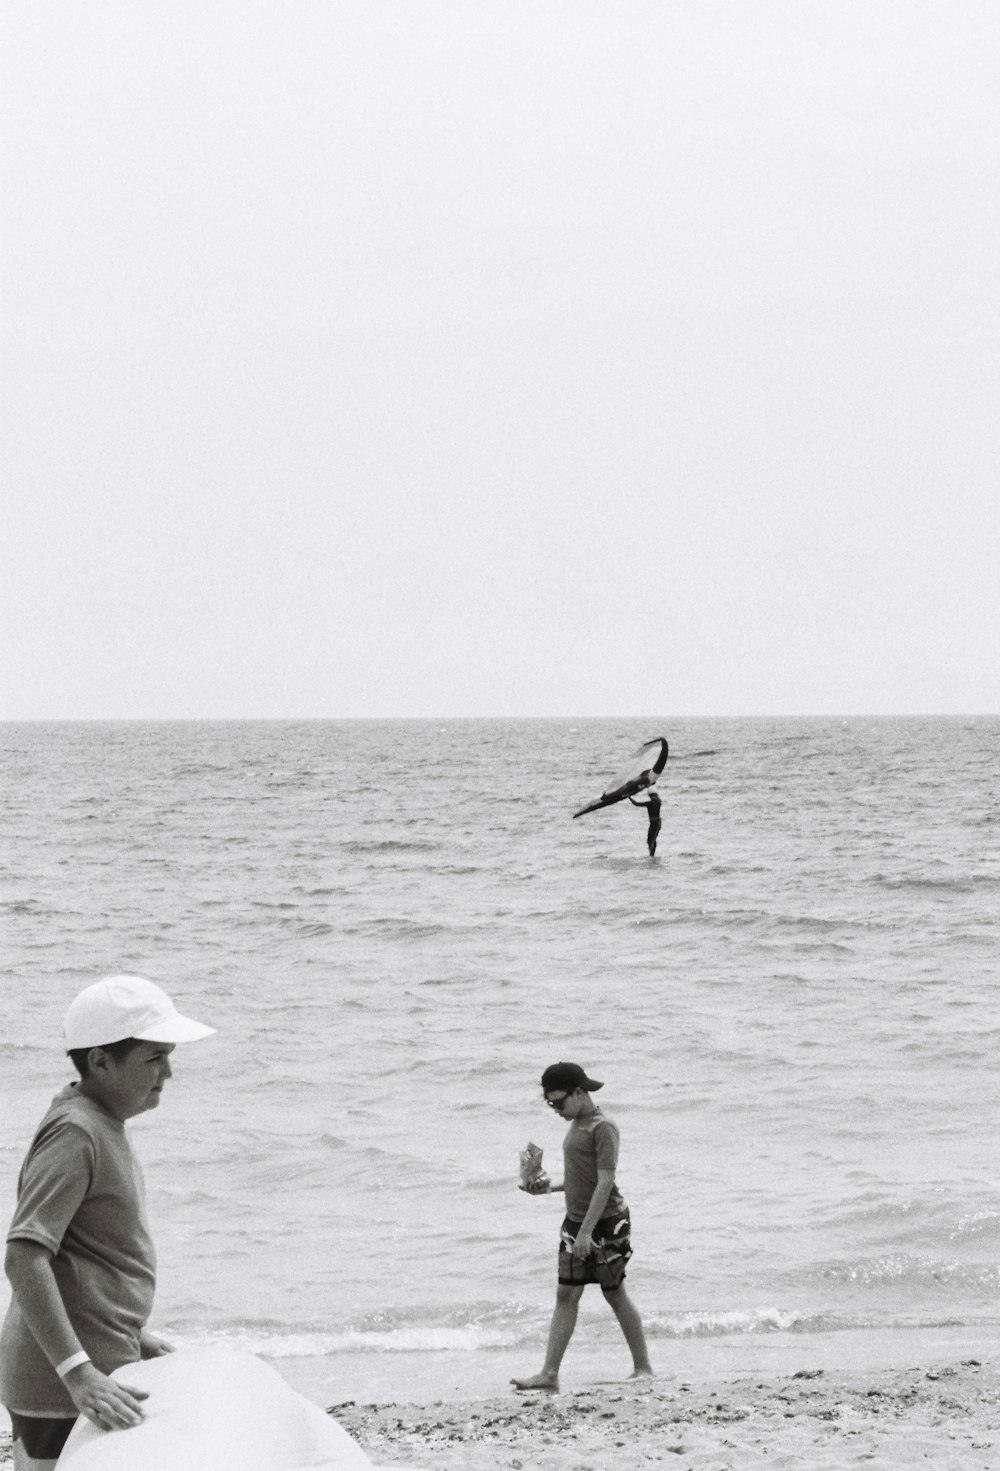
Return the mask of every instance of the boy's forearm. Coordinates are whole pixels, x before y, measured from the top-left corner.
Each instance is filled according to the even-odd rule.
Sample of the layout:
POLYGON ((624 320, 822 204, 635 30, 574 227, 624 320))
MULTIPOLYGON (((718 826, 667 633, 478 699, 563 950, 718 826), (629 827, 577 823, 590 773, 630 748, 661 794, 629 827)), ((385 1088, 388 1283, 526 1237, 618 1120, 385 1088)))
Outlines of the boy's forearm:
POLYGON ((614 1184, 614 1172, 608 1172, 598 1171, 598 1180, 582 1224, 580 1230, 590 1233, 601 1218, 614 1184))
MULTIPOLYGON (((64 1306, 52 1268, 50 1252, 38 1243, 29 1241, 8 1242, 6 1270, 26 1324, 54 1368, 83 1351, 64 1306)), ((79 1413, 103 1430, 112 1430, 137 1425, 143 1418, 142 1401, 148 1397, 147 1391, 117 1382, 102 1372, 84 1355, 83 1360, 62 1374, 66 1391, 79 1413)))
POLYGON ((26 1324, 53 1367, 81 1350, 81 1345, 64 1306, 51 1265, 51 1253, 39 1243, 23 1240, 8 1242, 5 1263, 6 1273, 26 1324))

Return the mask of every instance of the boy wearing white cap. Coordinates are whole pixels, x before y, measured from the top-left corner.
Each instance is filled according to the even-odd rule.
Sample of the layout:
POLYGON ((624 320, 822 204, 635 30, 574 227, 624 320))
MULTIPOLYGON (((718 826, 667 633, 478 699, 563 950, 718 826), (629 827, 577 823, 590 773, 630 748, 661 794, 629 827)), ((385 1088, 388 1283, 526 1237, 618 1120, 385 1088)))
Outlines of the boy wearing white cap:
POLYGON ((108 1377, 115 1368, 171 1350, 146 1329, 155 1286, 155 1256, 146 1220, 142 1177, 124 1128, 125 1121, 158 1105, 175 1043, 205 1038, 215 1030, 179 1014, 170 998, 156 985, 139 977, 115 976, 88 987, 72 1003, 64 1021, 65 1047, 81 1077, 57 1094, 36 1133, 21 1170, 15 1214, 7 1237, 6 1270, 14 1292, 0 1335, 0 1399, 12 1418, 16 1471, 50 1471, 79 1413, 108 1431, 138 1424, 145 1394, 108 1377))

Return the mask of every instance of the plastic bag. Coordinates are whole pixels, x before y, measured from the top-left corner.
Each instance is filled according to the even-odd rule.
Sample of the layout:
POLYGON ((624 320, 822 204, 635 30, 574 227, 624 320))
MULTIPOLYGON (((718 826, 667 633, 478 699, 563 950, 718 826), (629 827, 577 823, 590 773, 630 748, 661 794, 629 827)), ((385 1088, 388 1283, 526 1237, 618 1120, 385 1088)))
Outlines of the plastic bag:
POLYGON ((542 1164, 543 1150, 530 1141, 519 1154, 520 1168, 520 1182, 522 1188, 527 1189, 539 1190, 549 1185, 550 1179, 542 1164))

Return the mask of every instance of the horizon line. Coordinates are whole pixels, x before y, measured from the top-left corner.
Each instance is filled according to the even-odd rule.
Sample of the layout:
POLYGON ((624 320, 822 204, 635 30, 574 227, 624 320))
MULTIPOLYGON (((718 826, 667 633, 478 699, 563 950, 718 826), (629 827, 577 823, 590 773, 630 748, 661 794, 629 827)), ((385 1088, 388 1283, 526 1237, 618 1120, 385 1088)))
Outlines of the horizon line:
POLYGON ((618 712, 602 714, 439 714, 237 715, 174 715, 0 716, 0 725, 59 724, 120 724, 271 723, 276 724, 390 722, 549 721, 576 721, 624 720, 635 721, 755 720, 951 720, 1000 718, 1000 711, 910 711, 856 712, 833 711, 712 713, 660 715, 618 712))

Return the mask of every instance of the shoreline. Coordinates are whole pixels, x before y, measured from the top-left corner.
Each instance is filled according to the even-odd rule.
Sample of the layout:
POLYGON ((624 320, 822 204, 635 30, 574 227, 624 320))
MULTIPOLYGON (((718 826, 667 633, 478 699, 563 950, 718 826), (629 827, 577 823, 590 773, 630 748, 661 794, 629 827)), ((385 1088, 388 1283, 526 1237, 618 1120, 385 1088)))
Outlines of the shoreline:
MULTIPOLYGON (((995 1471, 1000 1464, 1000 1352, 990 1331, 955 1328, 774 1335, 722 1340, 653 1340, 657 1377, 630 1381, 619 1341, 613 1359, 600 1342, 572 1346, 558 1394, 515 1392, 508 1384, 510 1373, 529 1371, 534 1361, 509 1350, 460 1354, 345 1355, 321 1360, 270 1360, 302 1395, 330 1411, 380 1468, 402 1467, 446 1471, 606 1471, 625 1457, 632 1466, 674 1465, 694 1471, 762 1471, 766 1467, 794 1467, 798 1471, 837 1471, 854 1463, 898 1468, 931 1464, 939 1471, 995 1471)), ((11 1466, 9 1427, 6 1415, 0 1417, 0 1468, 11 1466)))
POLYGON ((801 1370, 792 1374, 668 1382, 661 1379, 592 1386, 556 1395, 513 1395, 462 1404, 339 1406, 336 1417, 381 1468, 396 1464, 442 1471, 520 1471, 604 1471, 622 1461, 632 1467, 675 1465, 682 1471, 762 1471, 766 1467, 794 1467, 798 1471, 838 1471, 851 1463, 899 1468, 930 1464, 948 1471, 994 1471, 1000 1460, 1000 1378, 996 1366, 974 1360, 907 1369, 857 1370, 801 1370))
MULTIPOLYGON (((996 1358, 999 1340, 996 1328, 987 1324, 913 1328, 853 1329, 820 1333, 776 1332, 698 1337, 650 1338, 649 1345, 658 1383, 791 1375, 801 1370, 878 1372, 936 1363, 957 1363, 974 1357, 984 1363, 996 1358)), ((528 1348, 332 1354, 320 1357, 268 1358, 268 1362, 298 1391, 324 1408, 343 1402, 424 1404, 490 1399, 514 1393, 509 1382, 513 1376, 533 1373, 542 1365, 543 1338, 528 1348)), ((602 1319, 589 1323, 573 1337, 561 1374, 561 1393, 627 1382, 630 1366, 626 1347, 615 1325, 602 1319)))

